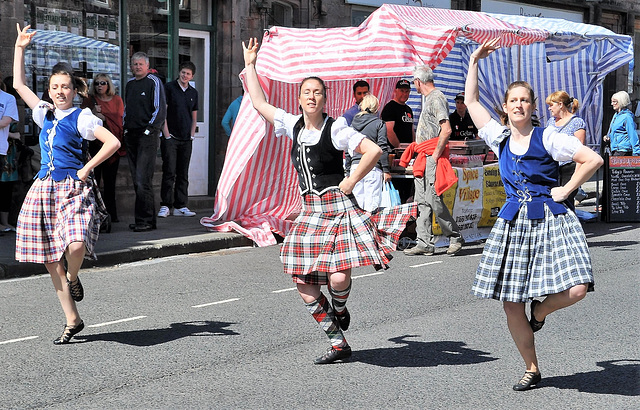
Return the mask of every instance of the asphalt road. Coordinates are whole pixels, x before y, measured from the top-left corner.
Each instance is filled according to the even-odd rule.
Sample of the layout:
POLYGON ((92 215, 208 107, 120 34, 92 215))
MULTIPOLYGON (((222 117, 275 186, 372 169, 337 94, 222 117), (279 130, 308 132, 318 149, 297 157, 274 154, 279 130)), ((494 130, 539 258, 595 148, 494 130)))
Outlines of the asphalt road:
POLYGON ((470 289, 483 244, 467 245, 458 256, 407 257, 397 251, 390 270, 378 273, 369 268, 355 269, 353 288, 348 304, 353 322, 346 336, 355 352, 350 363, 316 366, 311 362, 328 348, 328 340, 309 315, 282 268, 278 256, 279 247, 234 249, 212 253, 173 257, 106 268, 84 270, 81 274, 87 297, 78 305, 87 327, 70 345, 55 346, 50 342, 61 333, 64 319, 48 276, 0 281, 0 297, 3 301, 0 319, 0 408, 96 409, 157 408, 419 408, 494 409, 501 408, 628 409, 640 407, 640 245, 638 224, 586 224, 595 270, 597 289, 579 304, 549 316, 545 328, 535 335, 543 379, 538 388, 524 393, 510 390, 525 370, 509 334, 500 302, 472 298, 470 289))

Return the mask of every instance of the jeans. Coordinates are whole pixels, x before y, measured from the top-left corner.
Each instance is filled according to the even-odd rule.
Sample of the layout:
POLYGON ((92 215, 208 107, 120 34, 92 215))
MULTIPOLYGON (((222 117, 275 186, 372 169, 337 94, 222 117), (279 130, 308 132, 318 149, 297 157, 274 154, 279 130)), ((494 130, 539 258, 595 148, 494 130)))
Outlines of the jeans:
POLYGON ((459 228, 444 202, 441 196, 437 195, 434 186, 436 167, 436 163, 431 156, 428 156, 425 171, 424 178, 414 178, 415 192, 414 199, 418 205, 418 217, 416 221, 417 245, 423 248, 435 246, 435 239, 432 228, 432 220, 434 213, 437 222, 440 226, 444 235, 450 238, 450 243, 462 242, 462 239, 459 228))
POLYGON ((161 138, 161 151, 163 162, 162 171, 163 171, 161 187, 161 205, 166 206, 170 208, 174 207, 179 209, 187 206, 188 198, 188 190, 189 180, 188 175, 190 160, 192 152, 192 140, 180 140, 173 138, 161 138))
POLYGON ((155 201, 153 189, 153 177, 157 152, 158 140, 158 133, 152 133, 149 135, 144 135, 144 129, 139 130, 128 130, 125 134, 124 139, 136 197, 135 202, 134 214, 136 225, 141 225, 148 224, 154 227, 156 226, 156 214, 155 201))

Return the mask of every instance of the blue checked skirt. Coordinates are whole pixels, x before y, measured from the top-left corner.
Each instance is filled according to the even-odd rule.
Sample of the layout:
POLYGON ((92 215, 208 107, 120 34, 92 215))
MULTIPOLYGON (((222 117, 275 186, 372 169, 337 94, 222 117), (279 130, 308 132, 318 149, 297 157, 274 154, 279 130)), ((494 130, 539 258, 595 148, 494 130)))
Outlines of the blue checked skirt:
POLYGON ((60 260, 69 244, 76 242, 84 242, 86 247, 86 257, 96 259, 94 248, 98 238, 100 226, 103 216, 98 210, 93 189, 93 182, 89 177, 86 183, 69 177, 60 181, 55 181, 50 177, 43 179, 36 178, 25 199, 19 214, 16 232, 16 259, 21 262, 46 263, 56 262, 60 260))
POLYGON ((355 267, 372 265, 378 270, 387 268, 400 236, 410 218, 415 218, 417 211, 416 203, 405 204, 390 208, 371 214, 359 208, 353 195, 346 195, 337 189, 326 192, 321 196, 306 193, 303 197, 302 211, 296 219, 290 232, 285 239, 281 251, 281 257, 285 273, 292 275, 293 282, 298 283, 323 285, 327 283, 327 273, 340 272, 355 267))
POLYGON ((527 219, 527 207, 522 207, 514 221, 498 218, 487 240, 472 289, 472 294, 481 297, 513 302, 523 303, 535 297, 558 293, 580 284, 588 284, 591 291, 594 281, 586 237, 576 215, 570 211, 565 214, 554 215, 545 204, 545 218, 534 220, 527 219))

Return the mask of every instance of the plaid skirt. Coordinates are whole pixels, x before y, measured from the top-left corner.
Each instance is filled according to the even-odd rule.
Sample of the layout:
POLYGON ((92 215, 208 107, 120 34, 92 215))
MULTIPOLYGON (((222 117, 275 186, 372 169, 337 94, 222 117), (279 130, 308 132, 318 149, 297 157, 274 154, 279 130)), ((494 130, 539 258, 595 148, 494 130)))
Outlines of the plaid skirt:
POLYGON ((43 179, 36 178, 25 199, 19 214, 16 232, 16 259, 21 262, 46 263, 56 262, 60 260, 69 244, 76 242, 84 242, 86 247, 86 257, 96 259, 94 248, 98 238, 100 226, 103 216, 98 209, 93 189, 93 180, 89 178, 85 182, 68 177, 60 181, 55 181, 50 177, 43 179))
POLYGON ((531 220, 527 218, 527 208, 523 206, 514 222, 498 218, 487 240, 472 289, 472 294, 481 297, 513 302, 523 303, 535 297, 558 293, 580 284, 589 284, 589 291, 593 289, 594 280, 587 242, 581 225, 574 212, 569 211, 565 214, 554 215, 545 204, 545 219, 531 220))
POLYGON ((290 232, 285 239, 281 251, 281 257, 285 273, 292 275, 293 282, 298 283, 323 285, 327 283, 327 273, 340 272, 355 267, 372 265, 378 270, 387 268, 400 236, 408 220, 416 217, 417 207, 415 203, 405 204, 390 208, 371 214, 359 208, 353 195, 346 195, 336 189, 327 192, 321 196, 310 194, 304 195, 302 211, 296 219, 290 232))

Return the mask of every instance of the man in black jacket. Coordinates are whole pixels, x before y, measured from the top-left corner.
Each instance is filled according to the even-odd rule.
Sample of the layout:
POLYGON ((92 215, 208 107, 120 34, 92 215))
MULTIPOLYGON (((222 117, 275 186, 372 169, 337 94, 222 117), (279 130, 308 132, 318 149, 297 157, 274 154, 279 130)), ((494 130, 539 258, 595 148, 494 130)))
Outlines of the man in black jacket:
POLYGON ((131 67, 134 77, 127 82, 125 90, 124 139, 136 196, 134 213, 136 222, 129 227, 136 232, 143 232, 156 228, 156 212, 153 188, 153 178, 159 135, 166 117, 166 100, 163 84, 157 76, 149 73, 149 60, 146 54, 142 52, 136 52, 131 58, 131 67))

